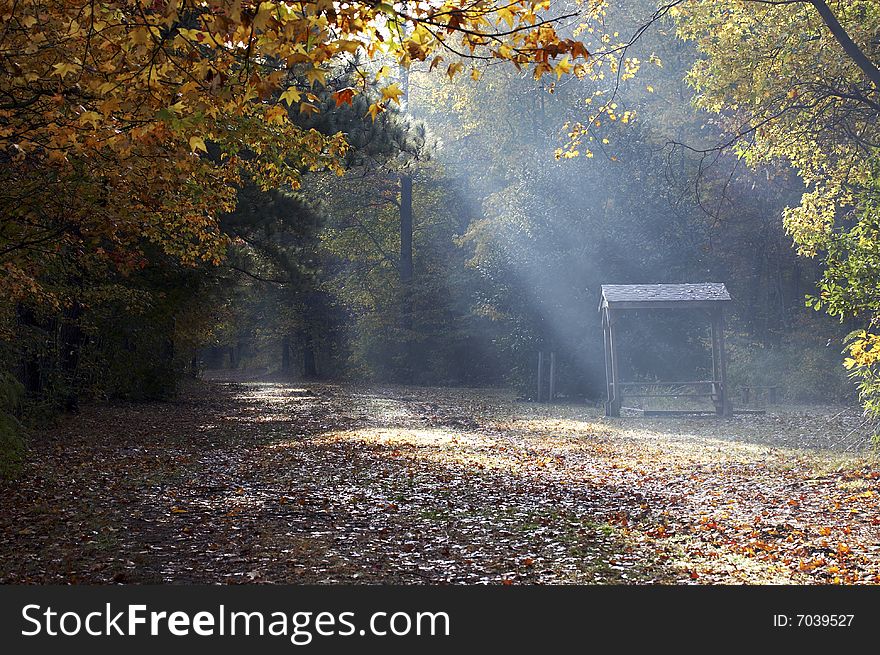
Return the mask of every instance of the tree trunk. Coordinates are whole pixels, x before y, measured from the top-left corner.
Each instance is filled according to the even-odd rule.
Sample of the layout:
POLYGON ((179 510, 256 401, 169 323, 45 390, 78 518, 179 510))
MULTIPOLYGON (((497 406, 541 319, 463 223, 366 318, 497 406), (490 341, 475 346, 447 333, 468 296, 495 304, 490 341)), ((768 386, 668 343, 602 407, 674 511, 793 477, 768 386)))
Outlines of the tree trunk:
POLYGON ((281 371, 286 374, 290 372, 290 367, 291 363, 290 356, 290 339, 289 335, 284 335, 281 342, 281 371))
POLYGON ((400 278, 403 285, 408 286, 413 276, 413 252, 412 248, 413 232, 413 210, 412 203, 413 181, 411 176, 403 173, 400 177, 400 278))
POLYGON ((63 393, 62 404, 64 411, 70 412, 78 410, 78 388, 77 373, 83 337, 79 322, 82 311, 82 307, 78 301, 74 301, 70 307, 64 310, 60 332, 60 339, 59 348, 61 372, 66 385, 63 393))
POLYGON ((303 333, 302 343, 303 365, 303 376, 308 379, 314 379, 318 377, 317 360, 314 341, 310 332, 306 330, 303 333))
POLYGON ((413 325, 412 281, 413 277, 413 214, 412 199, 413 181, 411 175, 403 174, 400 178, 400 245, 399 270, 401 291, 400 320, 404 369, 403 373, 405 378, 409 380, 412 364, 412 345, 410 337, 413 325))
MULTIPOLYGON (((400 240, 399 271, 401 291, 400 318, 400 326, 402 341, 402 351, 404 366, 404 376, 407 380, 411 377, 412 357, 412 345, 410 336, 413 322, 412 292, 413 268, 413 179, 411 174, 404 172, 399 175, 400 192, 399 213, 400 220, 399 229, 400 240)), ((410 90, 410 81, 409 70, 405 67, 401 67, 401 71, 404 93, 402 108, 405 112, 408 105, 410 90)))
MULTIPOLYGON (((32 348, 26 346, 22 349, 20 365, 20 380, 25 389, 26 394, 33 397, 39 395, 42 389, 41 379, 40 360, 37 352, 32 348)), ((17 306, 17 319, 19 326, 26 328, 34 328, 38 327, 35 315, 32 309, 20 303, 17 306)), ((24 338, 22 343, 28 343, 24 338)))

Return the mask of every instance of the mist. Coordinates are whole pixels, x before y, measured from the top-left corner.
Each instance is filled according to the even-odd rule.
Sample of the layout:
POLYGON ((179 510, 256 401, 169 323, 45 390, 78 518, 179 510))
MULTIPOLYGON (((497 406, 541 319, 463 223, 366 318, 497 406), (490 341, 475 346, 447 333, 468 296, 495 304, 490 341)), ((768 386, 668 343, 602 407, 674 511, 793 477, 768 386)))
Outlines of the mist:
MULTIPOLYGON (((689 105, 692 91, 682 80, 695 55, 688 45, 646 37, 629 54, 648 62, 662 45, 662 65, 644 64, 635 81, 612 83, 589 78, 535 79, 531 70, 489 68, 490 81, 450 80, 417 66, 398 77, 407 95, 376 121, 358 119, 367 102, 327 124, 312 122, 325 131, 344 128, 355 145, 345 176, 313 175, 274 223, 260 204, 254 209, 264 217, 261 247, 246 239, 240 243, 241 256, 250 260, 250 275, 232 274, 234 293, 224 301, 230 316, 204 353, 208 367, 233 367, 307 379, 356 379, 429 385, 512 386, 532 398, 539 351, 557 353, 559 397, 599 403, 604 393, 604 359, 598 303, 601 284, 724 281, 734 298, 728 317, 733 384, 757 384, 779 369, 796 378, 791 393, 802 400, 827 396, 829 377, 802 370, 797 352, 786 348, 784 334, 799 330, 824 361, 834 359, 824 344, 841 340, 843 327, 804 308, 803 298, 820 275, 817 264, 796 257, 778 217, 803 189, 795 176, 785 171, 748 170, 731 152, 700 153, 698 147, 722 140, 722 130, 689 105), (572 146, 573 126, 593 118, 599 101, 613 106, 572 146), (411 180, 411 197, 401 197, 402 179, 411 180), (404 210, 411 247, 404 252, 404 210), (272 282, 272 268, 282 271, 283 283, 272 282)), ((649 312, 626 318, 621 325, 621 364, 628 380, 651 382, 695 379, 708 366, 707 323, 698 312, 649 312)), ((835 375, 832 394, 838 399, 853 393, 842 375, 835 375)), ((623 17, 618 30, 637 24, 639 16, 623 17)))

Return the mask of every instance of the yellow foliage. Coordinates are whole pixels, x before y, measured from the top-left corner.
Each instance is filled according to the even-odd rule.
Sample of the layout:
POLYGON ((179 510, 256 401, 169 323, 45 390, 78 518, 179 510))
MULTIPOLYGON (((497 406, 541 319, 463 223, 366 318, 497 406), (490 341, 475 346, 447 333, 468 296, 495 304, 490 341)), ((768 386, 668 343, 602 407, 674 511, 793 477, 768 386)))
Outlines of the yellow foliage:
MULTIPOLYGON (((560 76, 570 71, 569 59, 587 56, 581 43, 558 36, 550 23, 535 19, 550 4, 521 0, 462 4, 457 0, 402 5, 334 2, 323 0, 283 3, 256 0, 174 1, 145 3, 117 0, 0 0, 3 29, 0 33, 0 98, 0 148, 5 158, 0 177, 0 209, 5 221, 0 237, 0 287, 27 294, 47 259, 24 248, 8 246, 37 239, 52 253, 76 252, 124 270, 142 265, 145 241, 184 263, 218 262, 227 248, 217 218, 235 207, 236 189, 246 177, 262 187, 298 188, 303 171, 340 171, 347 146, 343 134, 326 136, 290 123, 288 111, 318 112, 318 98, 305 92, 328 84, 332 72, 355 57, 377 59, 379 80, 398 66, 431 59, 436 67, 448 39, 460 39, 467 53, 505 58, 518 65, 564 57, 554 69, 560 76), (217 157, 193 157, 208 150, 208 138, 217 157)), ((399 103, 404 92, 391 83, 367 112, 373 119, 391 102, 399 103)), ((356 88, 336 94, 337 105, 352 103, 356 88)), ((464 67, 460 61, 445 68, 450 79, 464 67)))

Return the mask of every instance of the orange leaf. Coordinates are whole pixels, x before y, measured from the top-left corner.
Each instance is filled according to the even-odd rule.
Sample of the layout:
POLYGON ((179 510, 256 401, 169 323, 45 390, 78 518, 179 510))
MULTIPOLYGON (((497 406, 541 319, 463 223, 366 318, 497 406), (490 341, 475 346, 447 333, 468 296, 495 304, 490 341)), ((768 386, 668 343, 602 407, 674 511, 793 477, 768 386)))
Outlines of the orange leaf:
POLYGON ((354 88, 348 87, 332 94, 336 103, 336 108, 344 104, 352 105, 354 96, 354 88))

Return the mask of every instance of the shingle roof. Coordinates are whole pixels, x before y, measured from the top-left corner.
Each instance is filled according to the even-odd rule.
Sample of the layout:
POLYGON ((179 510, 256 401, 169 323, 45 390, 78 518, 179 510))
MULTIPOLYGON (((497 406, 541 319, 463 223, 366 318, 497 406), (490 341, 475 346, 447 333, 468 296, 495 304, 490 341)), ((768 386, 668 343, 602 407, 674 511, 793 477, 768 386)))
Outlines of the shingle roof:
POLYGON ((696 301, 701 302, 731 301, 731 297, 723 283, 700 283, 696 284, 647 284, 625 285, 602 285, 601 289, 603 306, 621 303, 636 305, 643 303, 646 305, 673 304, 696 301))

